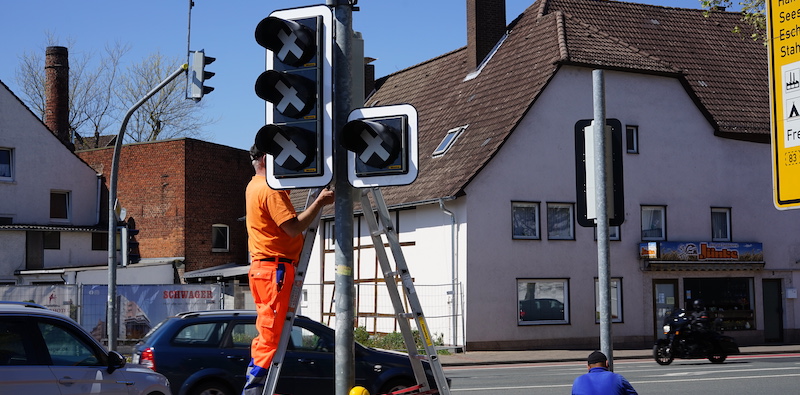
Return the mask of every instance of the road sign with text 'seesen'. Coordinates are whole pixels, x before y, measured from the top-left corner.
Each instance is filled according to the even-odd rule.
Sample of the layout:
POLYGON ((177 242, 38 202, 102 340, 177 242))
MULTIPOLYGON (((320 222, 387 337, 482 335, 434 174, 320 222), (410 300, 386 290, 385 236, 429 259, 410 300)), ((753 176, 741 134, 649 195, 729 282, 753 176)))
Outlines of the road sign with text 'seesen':
POLYGON ((769 62, 771 113, 771 134, 774 204, 779 209, 800 209, 800 0, 767 0, 767 11, 769 42, 769 62))

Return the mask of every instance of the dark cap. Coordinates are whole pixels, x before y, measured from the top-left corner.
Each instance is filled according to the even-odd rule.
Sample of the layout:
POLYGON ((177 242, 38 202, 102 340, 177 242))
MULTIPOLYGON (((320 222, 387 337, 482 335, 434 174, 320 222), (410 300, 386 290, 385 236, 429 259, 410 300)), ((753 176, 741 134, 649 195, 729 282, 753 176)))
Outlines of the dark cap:
POLYGON ((251 148, 249 152, 251 160, 255 160, 260 158, 266 154, 262 151, 258 149, 256 145, 254 144, 251 148))
POLYGON ((589 366, 595 364, 599 363, 603 363, 607 361, 607 358, 602 352, 598 351, 594 351, 589 355, 587 361, 589 366))

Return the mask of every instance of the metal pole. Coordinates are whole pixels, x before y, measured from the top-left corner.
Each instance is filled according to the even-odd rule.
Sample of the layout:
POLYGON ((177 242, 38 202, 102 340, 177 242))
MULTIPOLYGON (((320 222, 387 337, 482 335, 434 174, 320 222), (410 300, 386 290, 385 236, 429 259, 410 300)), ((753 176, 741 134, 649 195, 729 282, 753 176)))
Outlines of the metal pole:
POLYGON ((606 130, 605 97, 604 75, 602 70, 593 70, 593 77, 594 127, 595 173, 596 186, 595 191, 596 196, 598 271, 600 309, 600 329, 601 351, 607 356, 609 363, 609 369, 613 371, 613 350, 611 330, 611 313, 609 250, 609 221, 608 216, 606 160, 607 160, 606 149, 608 142, 606 130))
POLYGON ((119 157, 127 125, 132 114, 151 97, 177 77, 188 70, 188 64, 183 64, 180 68, 150 91, 140 100, 131 107, 126 114, 121 125, 115 144, 112 161, 112 169, 109 177, 108 222, 108 281, 107 314, 106 321, 109 350, 116 350, 118 327, 116 298, 117 294, 116 289, 117 278, 116 273, 116 231, 117 221, 115 209, 117 190, 117 179, 119 167, 119 157))
MULTIPOLYGON (((335 311, 336 318, 335 331, 335 395, 348 395, 355 382, 355 359, 353 326, 355 317, 354 308, 355 301, 353 251, 353 208, 352 187, 348 184, 347 151, 336 142, 334 137, 333 153, 334 157, 334 182, 336 195, 334 204, 335 222, 335 311)), ((327 0, 327 5, 333 9, 335 28, 334 34, 335 40, 333 51, 333 74, 335 90, 333 101, 333 126, 334 134, 343 127, 351 110, 351 40, 353 36, 352 25, 352 5, 347 0, 327 0)))

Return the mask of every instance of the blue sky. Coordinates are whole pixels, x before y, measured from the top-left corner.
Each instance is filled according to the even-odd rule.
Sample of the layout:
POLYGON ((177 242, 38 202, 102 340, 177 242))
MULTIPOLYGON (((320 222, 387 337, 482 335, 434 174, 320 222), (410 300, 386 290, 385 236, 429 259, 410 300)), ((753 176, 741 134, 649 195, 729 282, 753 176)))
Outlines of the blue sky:
MULTIPOLYGON (((123 59, 123 65, 141 62, 146 56, 158 51, 163 55, 186 59, 189 0, 26 0, 3 2, 0 29, 0 79, 14 91, 18 91, 15 78, 19 57, 27 53, 40 51, 43 57, 48 32, 59 40, 58 45, 67 45, 68 40, 74 41, 69 54, 92 53, 99 57, 106 46, 117 42, 131 45, 131 50, 123 59)), ((206 69, 217 73, 207 84, 217 89, 204 98, 206 118, 218 120, 204 129, 206 140, 242 149, 250 149, 255 134, 264 122, 264 104, 253 92, 254 81, 263 70, 263 49, 253 40, 254 30, 259 21, 275 10, 319 4, 325 0, 194 0, 191 29, 191 50, 204 49, 207 55, 218 59, 206 69)), ((353 13, 353 28, 364 35, 366 56, 375 58, 376 77, 383 76, 459 48, 466 44, 466 0, 359 0, 360 11, 353 13)), ((511 21, 532 4, 535 0, 506 0, 507 22, 511 21)), ((700 8, 699 0, 640 0, 635 2, 673 7, 700 8)))

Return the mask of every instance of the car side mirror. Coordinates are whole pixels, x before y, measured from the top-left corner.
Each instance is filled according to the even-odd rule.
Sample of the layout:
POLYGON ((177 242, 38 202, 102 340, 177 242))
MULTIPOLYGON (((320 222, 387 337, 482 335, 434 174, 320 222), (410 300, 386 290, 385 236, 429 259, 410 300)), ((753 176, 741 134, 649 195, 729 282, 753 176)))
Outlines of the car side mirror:
POLYGON ((109 374, 113 373, 116 370, 125 366, 126 364, 126 360, 121 354, 116 351, 110 351, 108 355, 108 366, 107 370, 109 374))

